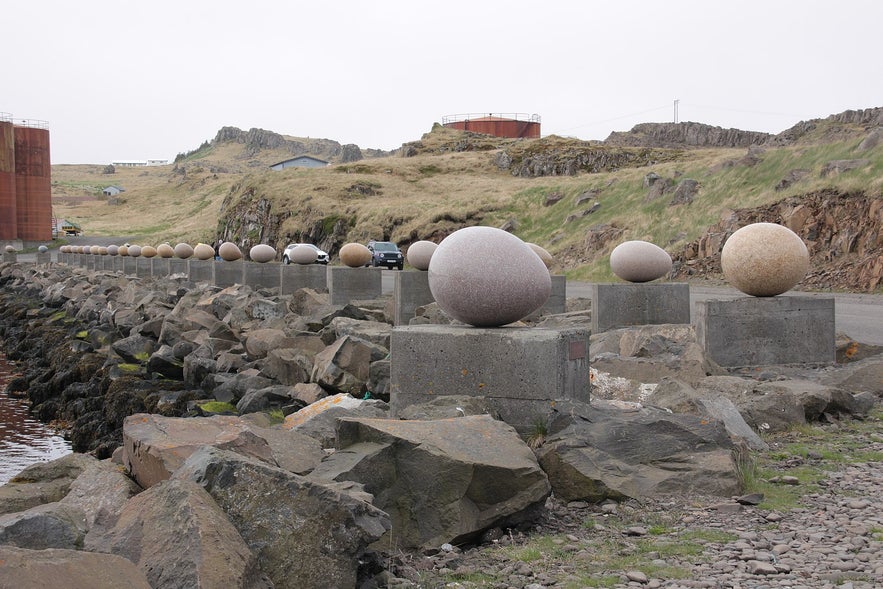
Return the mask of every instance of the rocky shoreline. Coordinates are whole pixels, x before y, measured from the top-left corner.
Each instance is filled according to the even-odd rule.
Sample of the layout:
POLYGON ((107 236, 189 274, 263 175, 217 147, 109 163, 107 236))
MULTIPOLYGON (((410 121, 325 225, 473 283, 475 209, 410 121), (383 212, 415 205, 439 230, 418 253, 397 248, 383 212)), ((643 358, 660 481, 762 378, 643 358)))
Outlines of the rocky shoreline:
MULTIPOLYGON (((15 550, 65 551, 58 559, 70 567, 87 555, 123 556, 137 566, 128 578, 150 586, 326 587, 475 587, 516 588, 605 586, 728 587, 813 587, 845 582, 860 587, 880 571, 879 459, 841 463, 806 453, 789 458, 823 462, 832 474, 807 497, 805 507, 780 510, 733 501, 743 490, 747 456, 776 453, 774 438, 818 422, 847 433, 854 417, 880 424, 875 406, 883 392, 883 359, 876 348, 843 339, 836 366, 787 366, 727 372, 703 357, 690 326, 662 326, 610 331, 592 336, 593 403, 560 403, 527 440, 491 415, 478 397, 458 397, 415 408, 402 421, 388 419, 389 335, 392 327, 387 299, 333 307, 325 295, 305 289, 287 297, 239 286, 221 289, 175 276, 154 281, 60 266, 49 269, 7 263, 0 266, 0 342, 25 371, 8 389, 31 399, 34 415, 67 428, 77 454, 57 465, 29 470, 0 490, 0 551, 9 559, 37 559, 15 550), (181 531, 226 539, 215 547, 189 542, 181 531), (196 514, 177 531, 161 527, 182 512, 196 514), (209 581, 223 554, 224 579, 209 581), (142 537, 145 524, 158 530, 142 537)), ((586 324, 591 317, 585 310, 540 319, 543 325, 586 324)), ((422 322, 450 322, 433 306, 420 311, 422 322)), ((880 433, 861 433, 869 452, 880 452, 880 433)))

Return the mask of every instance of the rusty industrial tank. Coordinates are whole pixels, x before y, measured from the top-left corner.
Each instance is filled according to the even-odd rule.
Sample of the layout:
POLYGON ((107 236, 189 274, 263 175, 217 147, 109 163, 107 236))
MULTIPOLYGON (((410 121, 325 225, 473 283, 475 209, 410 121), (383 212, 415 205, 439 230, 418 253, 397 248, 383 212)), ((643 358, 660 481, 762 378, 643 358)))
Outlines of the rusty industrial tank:
POLYGON ((0 115, 0 242, 17 239, 16 193, 14 147, 14 131, 12 121, 0 115))
POLYGON ((480 113, 468 113, 470 114, 447 115, 441 120, 444 127, 508 138, 539 138, 541 121, 539 115, 535 114, 511 113, 480 113))
POLYGON ((50 141, 49 132, 43 121, 27 121, 14 125, 15 203, 17 237, 24 241, 47 241, 52 239, 51 169, 50 160, 50 141))

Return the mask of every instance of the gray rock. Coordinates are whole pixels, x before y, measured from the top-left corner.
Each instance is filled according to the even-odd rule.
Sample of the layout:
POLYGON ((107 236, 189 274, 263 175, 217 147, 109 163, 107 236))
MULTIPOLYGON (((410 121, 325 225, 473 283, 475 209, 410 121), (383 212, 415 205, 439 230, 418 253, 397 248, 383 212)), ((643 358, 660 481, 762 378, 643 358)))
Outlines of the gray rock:
POLYGON ((44 463, 38 463, 27 467, 10 480, 7 484, 0 486, 0 514, 20 512, 42 504, 61 501, 69 492, 73 481, 98 460, 89 455, 80 453, 73 453, 52 461, 44 463))
POLYGON ((391 515, 393 537, 386 540, 404 548, 425 548, 477 539, 483 531, 493 527, 510 527, 538 516, 551 489, 531 450, 519 437, 512 427, 489 416, 471 416, 455 420, 409 421, 382 419, 343 419, 338 426, 339 449, 319 465, 311 475, 313 479, 357 482, 374 495, 374 504, 391 515))
POLYGON ((111 345, 111 349, 123 359, 126 363, 146 363, 150 356, 157 348, 156 340, 137 334, 114 341, 111 345))
POLYGON ((86 532, 86 518, 83 510, 71 505, 55 502, 36 506, 25 511, 0 516, 0 544, 7 544, 29 549, 40 550, 49 548, 78 549, 82 548, 86 532))
POLYGON ((221 508, 258 559, 259 564, 278 589, 302 589, 355 586, 360 559, 370 543, 381 537, 391 527, 388 516, 359 496, 336 487, 320 483, 231 452, 209 447, 205 447, 191 455, 174 478, 191 480, 203 486, 221 508))
POLYGON ((550 434, 538 452, 538 457, 552 484, 555 495, 564 500, 582 500, 596 502, 606 499, 638 498, 660 494, 701 492, 707 494, 728 496, 738 492, 740 485, 732 455, 733 446, 722 423, 697 416, 672 414, 651 408, 623 411, 598 400, 591 405, 573 402, 558 403, 550 419, 550 434))
POLYGON ((124 508, 114 527, 102 533, 89 536, 88 550, 122 556, 135 563, 145 574, 152 587, 172 588, 209 587, 268 588, 273 585, 262 577, 255 557, 224 513, 200 485, 186 480, 169 480, 156 485, 132 499, 124 508))
POLYGON ((332 396, 325 397, 292 414, 287 416, 283 425, 285 429, 293 430, 317 440, 325 448, 332 448, 336 446, 337 440, 337 423, 340 418, 348 417, 387 418, 389 414, 389 405, 382 401, 358 399, 345 393, 340 393, 332 396))
POLYGON ((364 342, 351 336, 343 336, 316 356, 310 380, 320 384, 326 389, 341 393, 347 393, 361 396, 365 392, 372 358, 372 349, 364 342))
POLYGON ((266 388, 250 391, 242 397, 236 406, 240 414, 252 413, 260 411, 267 411, 271 409, 277 409, 296 402, 301 406, 305 406, 307 404, 297 399, 293 387, 282 385, 275 385, 266 388))
POLYGON ((4 589, 42 589, 48 587, 62 587, 69 589, 152 589, 146 577, 132 562, 119 556, 61 549, 28 550, 11 546, 0 546, 0 586, 4 589))
POLYGON ((238 403, 247 393, 253 390, 262 389, 272 386, 276 383, 266 377, 247 371, 240 371, 231 378, 213 389, 212 393, 215 399, 222 402, 238 403))
POLYGON ((71 484, 70 489, 66 496, 60 500, 60 504, 72 506, 81 510, 84 514, 87 532, 110 527, 115 523, 127 501, 142 491, 141 487, 128 476, 122 466, 109 461, 94 461, 71 484))
POLYGON ((159 374, 166 378, 175 379, 179 380, 183 378, 184 368, 184 362, 176 356, 173 349, 167 345, 163 345, 157 350, 151 354, 147 362, 147 366, 149 371, 159 374))

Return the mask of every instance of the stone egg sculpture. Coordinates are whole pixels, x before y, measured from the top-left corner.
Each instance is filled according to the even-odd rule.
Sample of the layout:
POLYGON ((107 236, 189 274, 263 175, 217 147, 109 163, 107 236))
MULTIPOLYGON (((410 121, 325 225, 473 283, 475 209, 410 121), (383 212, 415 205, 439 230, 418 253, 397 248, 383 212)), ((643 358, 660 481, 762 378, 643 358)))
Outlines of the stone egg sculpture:
POLYGON ((408 264, 417 269, 423 271, 428 270, 431 258, 438 246, 435 242, 420 240, 410 245, 407 250, 406 257, 408 264))
POLYGON ((112 244, 107 247, 108 255, 115 256, 119 254, 119 246, 115 245, 112 244))
POLYGON ((618 277, 629 282, 639 283, 648 282, 664 276, 671 271, 672 260, 669 254, 657 245, 645 241, 636 240, 620 243, 610 254, 610 266, 613 273, 618 277))
POLYGON ((448 236, 439 244, 430 261, 428 280, 430 289, 438 305, 450 316, 462 322, 478 327, 493 327, 505 325, 522 319, 541 307, 551 294, 551 276, 542 261, 525 242, 508 232, 492 227, 477 226, 461 229, 448 236))
POLYGON ((93 246, 88 246, 85 251, 85 253, 92 255, 98 255, 99 250, 99 246, 95 245, 91 245, 93 246))
POLYGON ((249 257, 252 261, 260 263, 266 263, 275 259, 276 251, 273 247, 267 244, 257 244, 249 250, 249 257))
POLYGON ((172 258, 174 255, 174 251, 172 247, 168 243, 164 243, 159 245, 156 249, 158 255, 162 258, 172 258))
POLYGON ((80 246, 72 246, 71 249, 72 253, 79 254, 83 253, 82 252, 82 247, 80 246))
POLYGON ((198 243, 193 250, 193 254, 197 259, 202 260, 209 260, 213 258, 215 254, 214 250, 210 245, 203 243, 198 243))
POLYGON ((149 246, 143 246, 141 249, 140 255, 146 258, 152 258, 156 256, 157 252, 156 248, 149 246))
POLYGON ((41 253, 45 253, 48 251, 48 247, 44 245, 40 245, 38 248, 38 252, 41 253))
POLYGON ((315 263, 318 258, 318 252, 313 248, 306 245, 298 245, 289 252, 289 260, 293 263, 303 265, 307 265, 315 263))
POLYGON ((552 255, 545 249, 538 245, 533 243, 527 242, 526 244, 538 255, 543 262, 547 269, 551 267, 554 261, 552 255))
POLYGON ((803 279, 809 268, 809 253, 802 239, 795 233, 786 227, 772 223, 754 223, 741 228, 733 233, 726 241, 721 251, 721 266, 725 277, 731 285, 746 294, 759 297, 775 296, 786 292, 803 279))
POLYGON ((186 243, 178 243, 174 248, 174 255, 181 259, 187 259, 194 255, 194 248, 186 243))
POLYGON ((15 248, 11 245, 6 245, 4 249, 6 253, 14 253, 16 252, 15 248))
POLYGON ((99 252, 97 252, 101 255, 107 255, 108 253, 108 248, 103 246, 100 246, 99 248, 99 252))
POLYGON ((237 245, 232 242, 224 242, 219 246, 218 254, 222 259, 222 260, 230 262, 239 260, 243 257, 241 251, 237 245))
POLYGON ((133 245, 128 246, 128 256, 133 257, 140 257, 142 253, 142 247, 138 245, 133 245))
POLYGON ((361 267, 370 263, 372 256, 370 250, 364 245, 357 243, 346 243, 341 249, 339 253, 340 260, 345 266, 352 267, 361 267))

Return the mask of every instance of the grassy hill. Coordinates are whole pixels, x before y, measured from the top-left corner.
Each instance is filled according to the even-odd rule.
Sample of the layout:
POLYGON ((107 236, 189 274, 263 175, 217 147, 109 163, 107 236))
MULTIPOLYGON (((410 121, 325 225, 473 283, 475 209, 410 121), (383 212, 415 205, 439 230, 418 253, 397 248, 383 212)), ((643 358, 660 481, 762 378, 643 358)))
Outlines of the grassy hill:
POLYGON ((610 280, 609 253, 621 240, 634 239, 650 240, 676 255, 733 210, 758 207, 827 189, 883 199, 883 144, 859 148, 869 129, 858 127, 848 133, 832 122, 825 133, 825 120, 818 120, 798 140, 782 146, 720 149, 617 147, 556 137, 531 140, 507 140, 435 127, 418 141, 406 144, 396 155, 335 164, 322 169, 291 168, 272 172, 267 166, 293 156, 284 149, 258 149, 236 142, 208 142, 173 165, 145 168, 119 168, 107 175, 102 166, 53 166, 53 203, 55 215, 78 222, 88 235, 137 235, 144 243, 213 241, 217 236, 238 243, 245 251, 255 243, 269 243, 281 250, 287 242, 306 240, 318 243, 334 255, 345 242, 391 239, 405 246, 421 238, 437 241, 458 228, 475 224, 512 227, 513 234, 549 249, 557 261, 553 271, 581 280, 610 280), (689 203, 672 204, 674 189, 687 178, 697 184, 689 203), (823 175, 829 161, 860 160, 855 169, 823 175), (110 184, 125 188, 118 202, 100 197, 101 190, 110 184), (644 182, 651 172, 668 188, 655 194, 644 182), (785 178, 793 179, 789 187, 780 188, 785 178))

